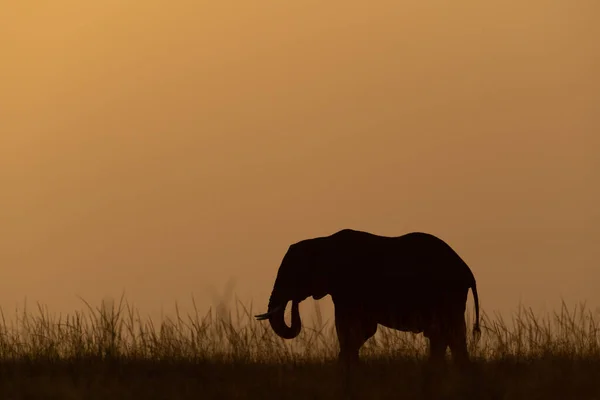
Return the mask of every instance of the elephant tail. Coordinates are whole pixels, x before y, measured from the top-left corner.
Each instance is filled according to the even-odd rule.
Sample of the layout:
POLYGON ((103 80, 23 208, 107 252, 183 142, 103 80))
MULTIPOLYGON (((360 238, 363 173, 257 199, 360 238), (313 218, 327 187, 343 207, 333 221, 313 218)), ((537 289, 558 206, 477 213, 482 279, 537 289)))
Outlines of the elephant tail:
POLYGON ((475 342, 478 342, 481 335, 481 332, 479 320, 480 320, 479 313, 479 301, 477 289, 475 280, 473 280, 471 287, 473 294, 475 306, 475 321, 473 329, 473 336, 475 340, 475 342))

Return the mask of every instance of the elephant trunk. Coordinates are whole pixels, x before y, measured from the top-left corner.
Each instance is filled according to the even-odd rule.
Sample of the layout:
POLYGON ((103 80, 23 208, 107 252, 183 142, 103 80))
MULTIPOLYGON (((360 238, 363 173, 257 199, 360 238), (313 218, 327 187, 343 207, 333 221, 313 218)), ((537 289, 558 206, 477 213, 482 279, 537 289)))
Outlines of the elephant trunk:
POLYGON ((299 311, 299 303, 292 299, 292 304, 291 327, 288 327, 284 319, 284 315, 287 302, 280 304, 275 304, 270 302, 268 309, 269 321, 274 332, 279 336, 285 339, 292 339, 298 336, 302 327, 299 311))

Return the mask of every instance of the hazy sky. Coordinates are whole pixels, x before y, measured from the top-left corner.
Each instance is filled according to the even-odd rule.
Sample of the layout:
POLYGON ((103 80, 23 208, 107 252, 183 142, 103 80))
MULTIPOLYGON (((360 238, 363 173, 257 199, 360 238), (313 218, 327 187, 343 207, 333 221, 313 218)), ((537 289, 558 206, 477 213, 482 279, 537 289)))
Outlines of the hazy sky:
POLYGON ((51 310, 68 311, 83 306, 77 295, 93 302, 125 291, 128 299, 151 314, 178 301, 187 307, 193 294, 201 307, 211 306, 211 287, 220 292, 229 278, 236 278, 235 292, 245 301, 253 298, 256 308, 264 309, 281 259, 290 243, 348 228, 395 236, 416 230, 435 233, 455 248, 475 272, 483 307, 489 312, 515 308, 519 301, 538 307, 587 299, 592 306, 600 305, 600 253, 600 50, 598 46, 600 6, 596 0, 516 1, 314 1, 126 1, 27 0, 2 4, 0 87, 0 306, 9 310, 25 299, 50 305, 51 310))

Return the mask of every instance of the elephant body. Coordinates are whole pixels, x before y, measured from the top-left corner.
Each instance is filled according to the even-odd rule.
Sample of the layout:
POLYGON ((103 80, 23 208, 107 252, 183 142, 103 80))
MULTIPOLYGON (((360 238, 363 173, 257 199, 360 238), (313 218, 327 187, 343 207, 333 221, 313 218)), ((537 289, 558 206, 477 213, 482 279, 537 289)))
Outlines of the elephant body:
POLYGON ((387 237, 349 229, 345 229, 329 236, 304 240, 290 246, 280 266, 270 299, 267 313, 256 317, 269 320, 275 332, 281 337, 292 338, 299 334, 302 327, 297 304, 309 296, 319 299, 328 294, 332 297, 335 313, 335 324, 340 347, 339 361, 356 361, 361 346, 376 332, 378 324, 398 330, 424 334, 429 340, 430 360, 441 360, 449 346, 453 357, 457 362, 468 362, 465 320, 464 316, 468 291, 472 289, 475 301, 476 319, 473 334, 479 334, 479 303, 475 279, 469 267, 447 243, 431 234, 416 232, 394 237, 387 237), (286 304, 292 300, 292 325, 288 328, 283 319, 286 304))

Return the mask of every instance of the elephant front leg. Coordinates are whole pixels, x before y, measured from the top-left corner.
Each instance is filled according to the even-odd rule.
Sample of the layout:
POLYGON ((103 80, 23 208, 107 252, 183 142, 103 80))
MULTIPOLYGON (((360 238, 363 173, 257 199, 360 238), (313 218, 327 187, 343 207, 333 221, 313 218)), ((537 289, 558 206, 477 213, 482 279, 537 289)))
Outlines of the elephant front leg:
POLYGON ((377 327, 377 323, 373 321, 366 315, 353 307, 341 307, 336 305, 335 312, 335 324, 340 350, 338 359, 341 363, 348 364, 356 364, 359 360, 359 350, 366 341, 376 333, 377 327))

